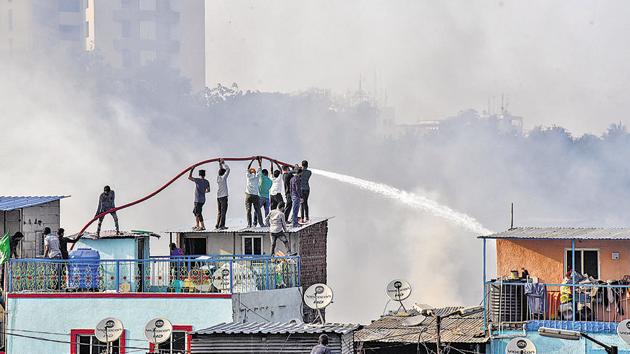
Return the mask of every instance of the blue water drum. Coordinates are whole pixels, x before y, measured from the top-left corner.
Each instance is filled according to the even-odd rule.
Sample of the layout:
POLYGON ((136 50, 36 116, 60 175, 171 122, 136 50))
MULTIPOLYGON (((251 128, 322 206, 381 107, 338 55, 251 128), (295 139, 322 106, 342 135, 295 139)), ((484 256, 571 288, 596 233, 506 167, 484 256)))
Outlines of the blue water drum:
POLYGON ((71 290, 85 291, 96 290, 99 288, 99 275, 100 255, 98 251, 88 248, 79 248, 69 253, 68 266, 68 289, 71 290))

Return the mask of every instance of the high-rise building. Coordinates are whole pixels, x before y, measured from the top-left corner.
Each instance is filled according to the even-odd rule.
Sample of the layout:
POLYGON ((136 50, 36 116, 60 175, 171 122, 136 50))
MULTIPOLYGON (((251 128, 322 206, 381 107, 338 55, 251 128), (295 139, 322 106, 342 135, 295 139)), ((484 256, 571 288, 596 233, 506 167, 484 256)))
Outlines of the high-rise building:
POLYGON ((5 0, 0 2, 0 52, 6 54, 13 54, 25 51, 41 50, 45 51, 50 48, 72 52, 76 53, 90 49, 89 43, 93 35, 93 17, 89 16, 90 11, 89 7, 93 0, 5 0))
POLYGON ((107 62, 116 67, 134 69, 155 62, 178 69, 184 77, 189 78, 193 90, 199 90, 205 87, 205 0, 95 0, 94 11, 95 25, 94 34, 95 52, 103 57, 107 62))
POLYGON ((134 70, 151 63, 157 63, 179 70, 181 75, 190 80, 193 92, 205 88, 205 0, 1 0, 0 5, 0 53, 16 53, 22 51, 41 51, 46 53, 53 48, 57 51, 62 50, 72 55, 85 51, 93 51, 113 67, 134 70))

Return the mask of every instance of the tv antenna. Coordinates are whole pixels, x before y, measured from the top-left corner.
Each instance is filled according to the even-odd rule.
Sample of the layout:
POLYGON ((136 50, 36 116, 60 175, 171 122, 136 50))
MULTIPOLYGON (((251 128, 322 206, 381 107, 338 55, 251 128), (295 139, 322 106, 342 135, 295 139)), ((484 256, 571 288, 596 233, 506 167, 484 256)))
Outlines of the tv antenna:
POLYGON ((406 314, 407 311, 402 301, 406 299, 410 296, 412 290, 411 286, 407 281, 400 279, 393 279, 387 286, 386 291, 387 295, 391 300, 399 302, 400 306, 396 312, 399 312, 402 307, 406 314))
POLYGON ((333 299, 333 292, 331 288, 325 284, 321 283, 317 283, 312 285, 308 287, 304 293, 303 298, 305 304, 311 309, 316 310, 317 314, 316 318, 314 319, 313 323, 317 322, 324 323, 324 320, 322 315, 321 310, 325 308, 332 303, 333 299))

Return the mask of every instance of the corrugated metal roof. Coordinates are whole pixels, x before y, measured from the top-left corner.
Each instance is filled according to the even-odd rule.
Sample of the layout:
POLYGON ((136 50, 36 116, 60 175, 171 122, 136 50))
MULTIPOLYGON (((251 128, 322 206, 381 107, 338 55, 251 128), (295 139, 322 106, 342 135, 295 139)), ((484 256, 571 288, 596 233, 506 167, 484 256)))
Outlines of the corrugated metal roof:
POLYGON ((479 238, 486 239, 556 239, 561 240, 582 239, 605 240, 630 240, 630 228, 581 228, 559 227, 520 227, 511 229, 502 232, 484 236, 479 236, 479 238))
MULTIPOLYGON (((355 341, 362 342, 416 343, 419 341, 430 343, 436 343, 436 325, 434 317, 426 317, 417 315, 408 317, 396 316, 385 316, 375 321, 354 333, 355 341)), ((442 320, 440 334, 442 343, 486 343, 488 339, 483 328, 483 317, 479 315, 468 316, 463 318, 458 316, 449 317, 442 320)), ((446 315, 462 307, 447 307, 433 310, 438 314, 446 315)))
MULTIPOLYGON (((132 238, 153 237, 160 238, 160 235, 155 233, 146 231, 147 232, 122 231, 118 233, 114 230, 105 230, 100 233, 99 237, 96 236, 96 233, 84 232, 82 238, 85 239, 90 239, 94 240, 99 239, 111 239, 128 238, 132 238)), ((69 237, 76 238, 78 234, 74 234, 69 237)))
POLYGON ((0 196, 0 211, 10 211, 39 205, 69 197, 70 196, 0 196))
POLYGON ((192 333, 201 335, 210 334, 277 334, 300 333, 309 333, 313 334, 328 333, 346 334, 356 330, 360 327, 358 324, 327 323, 322 325, 318 324, 312 324, 294 321, 288 322, 257 322, 235 323, 223 323, 192 333))

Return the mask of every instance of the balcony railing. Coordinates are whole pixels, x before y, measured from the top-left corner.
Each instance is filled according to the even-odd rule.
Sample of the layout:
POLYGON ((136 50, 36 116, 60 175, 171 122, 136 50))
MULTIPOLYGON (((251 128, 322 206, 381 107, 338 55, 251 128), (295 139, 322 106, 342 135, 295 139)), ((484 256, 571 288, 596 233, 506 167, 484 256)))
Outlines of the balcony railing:
POLYGON ((608 324, 615 324, 624 319, 630 318, 630 310, 629 285, 599 284, 536 284, 520 282, 497 281, 485 283, 486 307, 486 316, 489 325, 495 328, 520 327, 526 322, 528 329, 535 330, 537 325, 568 329, 574 329, 581 326, 586 330, 593 328, 596 330, 609 331, 608 324))
POLYGON ((11 259, 8 267, 9 283, 9 292, 51 293, 58 292, 164 293, 169 292, 219 293, 238 293, 300 286, 300 256, 271 257, 267 256, 210 256, 188 257, 155 257, 148 259, 92 260, 11 259))

